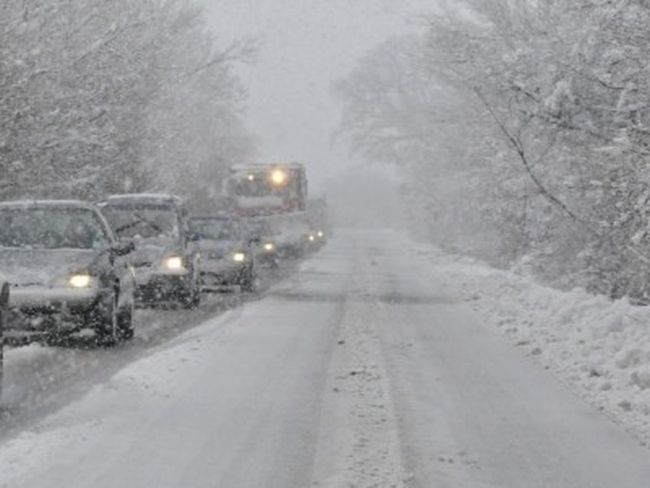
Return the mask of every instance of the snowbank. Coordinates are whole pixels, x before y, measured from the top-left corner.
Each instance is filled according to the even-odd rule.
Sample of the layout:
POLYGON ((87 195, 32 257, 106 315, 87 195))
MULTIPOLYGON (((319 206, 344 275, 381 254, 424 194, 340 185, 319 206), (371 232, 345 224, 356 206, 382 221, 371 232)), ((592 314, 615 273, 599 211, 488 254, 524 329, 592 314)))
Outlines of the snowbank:
POLYGON ((588 400, 642 439, 646 443, 650 442, 650 308, 633 306, 626 299, 613 302, 602 296, 592 296, 581 288, 566 292, 538 285, 531 277, 512 271, 502 271, 471 259, 436 252, 431 256, 447 285, 462 296, 487 324, 495 327, 511 338, 515 345, 553 372, 575 392, 588 400))

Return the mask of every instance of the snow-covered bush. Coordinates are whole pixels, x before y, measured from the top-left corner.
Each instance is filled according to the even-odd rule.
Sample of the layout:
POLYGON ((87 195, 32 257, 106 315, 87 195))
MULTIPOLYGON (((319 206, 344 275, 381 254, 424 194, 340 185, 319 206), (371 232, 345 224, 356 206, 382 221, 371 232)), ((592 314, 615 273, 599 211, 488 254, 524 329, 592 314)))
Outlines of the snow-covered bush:
POLYGON ((649 59, 650 38, 643 26, 650 22, 650 7, 638 2, 581 1, 527 2, 468 0, 430 16, 428 32, 418 37, 393 39, 371 52, 337 88, 344 103, 343 130, 355 148, 372 161, 399 165, 407 176, 405 191, 419 231, 427 221, 426 235, 436 242, 506 264, 525 258, 530 267, 556 284, 569 287, 579 285, 613 297, 645 295, 650 259, 648 228, 650 117, 649 59))

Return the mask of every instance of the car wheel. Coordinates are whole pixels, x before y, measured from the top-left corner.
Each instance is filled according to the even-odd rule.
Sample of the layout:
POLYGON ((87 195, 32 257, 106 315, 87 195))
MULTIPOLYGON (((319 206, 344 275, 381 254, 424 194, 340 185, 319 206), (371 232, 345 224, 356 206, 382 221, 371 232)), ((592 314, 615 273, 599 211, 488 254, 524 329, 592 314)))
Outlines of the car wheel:
POLYGON ((240 282, 240 287, 243 292, 255 293, 257 289, 256 282, 256 278, 254 269, 252 266, 245 270, 241 277, 240 282))
MULTIPOLYGON (((95 326, 96 335, 98 344, 109 346, 115 345, 118 341, 119 335, 120 315, 118 306, 119 292, 116 290, 112 295, 109 304, 105 304, 102 311, 101 309, 97 311, 97 320, 98 322, 95 326)), ((98 307, 102 307, 101 303, 98 307)))
POLYGON ((119 338, 124 340, 128 340, 133 338, 134 334, 133 321, 134 310, 134 306, 133 302, 129 306, 122 310, 120 312, 118 316, 118 328, 119 338))
POLYGON ((184 308, 189 309, 195 308, 199 306, 201 298, 201 285, 198 276, 193 279, 191 284, 188 290, 184 293, 182 297, 181 302, 184 308))

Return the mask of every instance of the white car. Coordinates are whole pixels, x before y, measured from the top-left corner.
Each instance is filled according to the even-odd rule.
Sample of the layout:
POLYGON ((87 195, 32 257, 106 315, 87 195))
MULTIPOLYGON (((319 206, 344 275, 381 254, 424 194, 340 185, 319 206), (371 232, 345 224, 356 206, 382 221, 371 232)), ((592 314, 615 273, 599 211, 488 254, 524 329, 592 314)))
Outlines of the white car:
POLYGON ((119 239, 136 245, 132 260, 137 282, 136 299, 140 304, 145 305, 176 303, 188 308, 195 308, 200 302, 199 254, 198 248, 189 228, 189 215, 180 198, 166 194, 128 194, 112 196, 100 204, 100 208, 119 239))
POLYGON ((205 217, 193 217, 191 221, 192 229, 197 238, 200 251, 202 256, 200 269, 202 282, 205 289, 209 289, 223 285, 239 285, 242 291, 249 292, 254 292, 256 288, 255 256, 250 244, 247 240, 240 220, 226 217, 203 216, 205 217))
POLYGON ((119 339, 127 339, 133 336, 132 321, 135 283, 133 273, 126 257, 132 250, 132 246, 119 244, 107 223, 95 206, 80 201, 29 201, 0 203, 0 270, 11 285, 11 300, 5 326, 7 338, 27 341, 34 337, 54 340, 83 329, 93 330, 99 342, 114 342, 119 339))

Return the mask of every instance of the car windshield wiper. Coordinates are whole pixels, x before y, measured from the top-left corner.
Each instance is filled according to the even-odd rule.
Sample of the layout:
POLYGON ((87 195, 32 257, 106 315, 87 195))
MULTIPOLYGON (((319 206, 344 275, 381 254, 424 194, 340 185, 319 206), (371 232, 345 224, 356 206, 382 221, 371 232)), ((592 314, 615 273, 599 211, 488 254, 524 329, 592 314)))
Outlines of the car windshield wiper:
POLYGON ((141 223, 144 223, 148 225, 153 229, 160 234, 163 234, 163 229, 155 223, 141 216, 140 214, 135 213, 133 214, 137 219, 116 229, 115 233, 119 234, 124 231, 137 225, 141 223))

